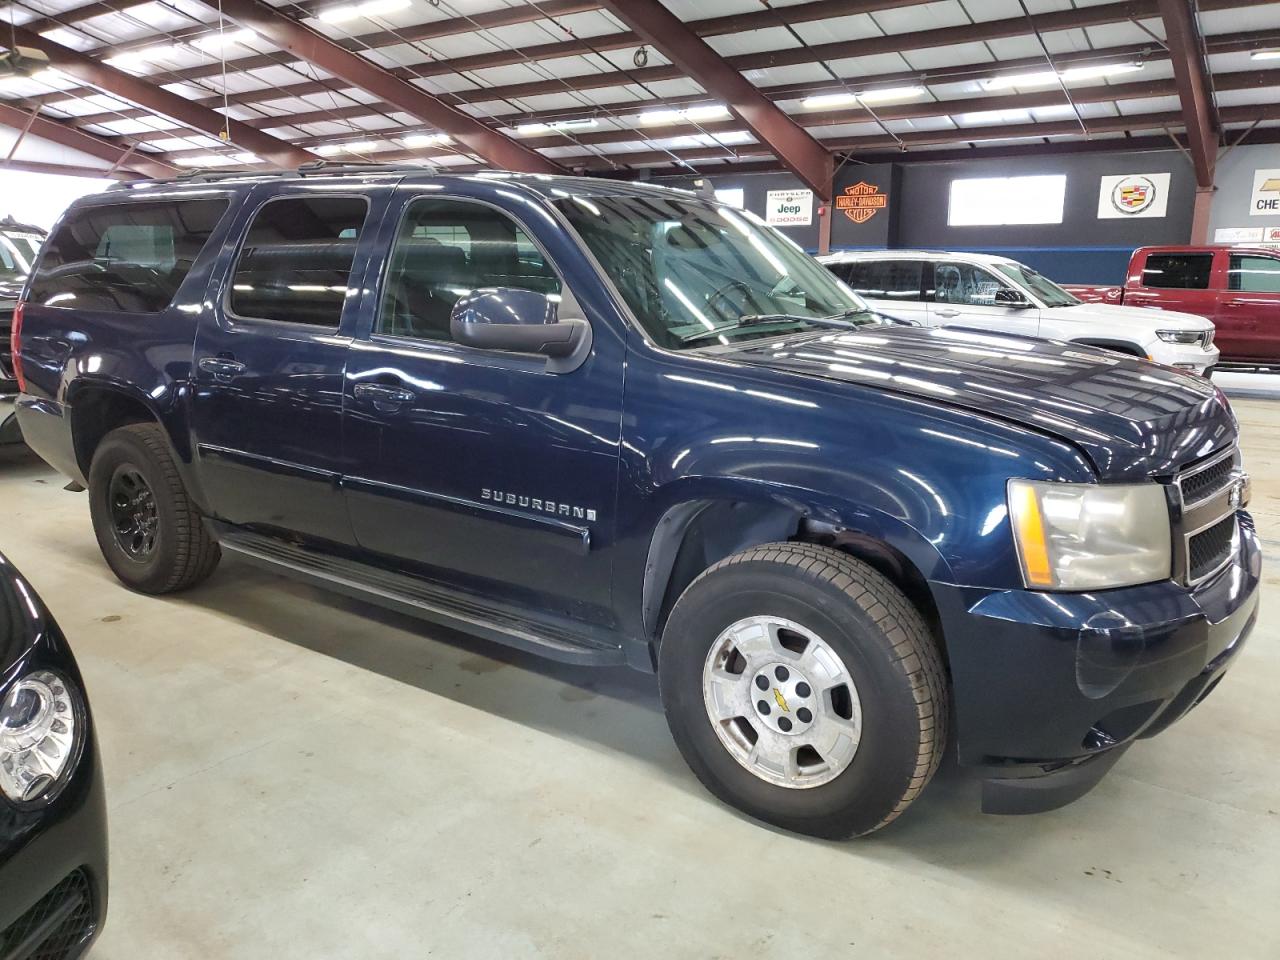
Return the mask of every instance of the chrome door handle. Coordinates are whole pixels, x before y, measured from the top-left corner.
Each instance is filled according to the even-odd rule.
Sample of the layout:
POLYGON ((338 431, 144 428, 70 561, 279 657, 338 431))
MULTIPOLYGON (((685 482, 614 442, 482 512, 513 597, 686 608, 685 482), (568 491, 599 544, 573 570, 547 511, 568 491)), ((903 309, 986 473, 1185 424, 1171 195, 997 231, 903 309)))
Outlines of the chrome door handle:
POLYGON ((216 376, 228 377, 245 373, 246 367, 245 363, 222 357, 203 357, 198 360, 198 367, 201 371, 216 376))
POLYGON ((405 388, 381 384, 371 384, 364 383, 355 385, 353 393, 357 399, 371 401, 375 403, 406 403, 411 402, 417 397, 414 392, 405 388))
POLYGON ((959 310, 945 309, 936 310, 936 314, 941 317, 948 318, 953 318, 961 315, 959 310))

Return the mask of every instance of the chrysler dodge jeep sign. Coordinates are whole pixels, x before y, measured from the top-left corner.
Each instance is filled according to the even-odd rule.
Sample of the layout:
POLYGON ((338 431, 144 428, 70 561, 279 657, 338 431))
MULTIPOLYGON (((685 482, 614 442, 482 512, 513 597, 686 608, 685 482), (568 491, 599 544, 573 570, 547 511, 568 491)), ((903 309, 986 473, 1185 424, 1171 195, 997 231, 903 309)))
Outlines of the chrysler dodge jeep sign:
POLYGON ((812 224, 813 191, 805 189, 790 189, 788 190, 768 190, 766 201, 766 222, 772 226, 806 226, 812 224))

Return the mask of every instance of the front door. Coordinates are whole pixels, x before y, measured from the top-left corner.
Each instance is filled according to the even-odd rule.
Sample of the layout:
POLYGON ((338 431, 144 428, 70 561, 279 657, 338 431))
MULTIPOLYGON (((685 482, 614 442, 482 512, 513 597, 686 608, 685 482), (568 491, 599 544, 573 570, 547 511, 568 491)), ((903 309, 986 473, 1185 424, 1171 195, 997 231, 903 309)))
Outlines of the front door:
POLYGON ((425 192, 404 198, 403 210, 388 217, 384 230, 391 252, 372 329, 356 338, 347 367, 345 432, 351 469, 343 484, 358 545, 424 577, 486 597, 587 622, 610 623, 610 560, 621 423, 624 342, 596 331, 591 356, 572 372, 552 372, 543 357, 468 347, 452 341, 449 322, 454 303, 475 288, 514 287, 573 300, 546 250, 567 245, 565 231, 542 217, 531 223, 518 221, 511 212, 477 199, 449 198, 425 192))
POLYGON ((221 307, 207 315, 196 334, 192 431, 206 497, 213 514, 221 520, 350 544, 353 539, 339 485, 341 471, 343 378, 350 340, 344 333, 360 305, 361 237, 371 219, 371 197, 323 195, 300 188, 298 193, 267 197, 245 205, 252 213, 233 266, 210 296, 221 307))
MULTIPOLYGON (((997 290, 1015 290, 987 269, 971 263, 955 261, 942 261, 933 263, 933 280, 929 306, 930 326, 975 328, 1033 337, 1039 336, 1040 311, 1038 307, 1009 307, 996 303, 997 290)), ((1019 297, 1026 297, 1019 291, 1015 291, 1019 297)))
POLYGON ((1231 252, 1227 265, 1225 291, 1220 296, 1218 312, 1214 319, 1218 332, 1217 337, 1224 359, 1251 360, 1280 363, 1280 258, 1264 254, 1231 252))

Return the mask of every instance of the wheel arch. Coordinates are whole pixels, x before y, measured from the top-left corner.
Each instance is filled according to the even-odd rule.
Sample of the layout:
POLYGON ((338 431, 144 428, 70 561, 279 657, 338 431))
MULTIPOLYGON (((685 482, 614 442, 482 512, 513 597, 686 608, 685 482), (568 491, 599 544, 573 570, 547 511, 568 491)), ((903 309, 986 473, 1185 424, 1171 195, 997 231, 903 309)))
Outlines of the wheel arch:
POLYGON ((159 407, 151 396, 131 386, 112 382, 77 380, 68 391, 66 399, 69 408, 72 439, 76 460, 83 476, 88 477, 94 453, 105 436, 115 429, 135 423, 155 423, 161 426, 182 467, 189 462, 182 445, 174 439, 182 435, 175 428, 173 411, 159 407))
POLYGON ((830 506, 808 505, 788 499, 758 499, 745 495, 688 499, 670 506, 659 520, 650 539, 642 592, 642 622, 646 634, 656 647, 671 610, 681 594, 699 574, 726 557, 764 543, 790 541, 826 546, 866 562, 896 585, 921 612, 941 645, 940 618, 927 582, 929 576, 943 575, 946 564, 934 545, 900 519, 864 510, 833 511, 830 506))

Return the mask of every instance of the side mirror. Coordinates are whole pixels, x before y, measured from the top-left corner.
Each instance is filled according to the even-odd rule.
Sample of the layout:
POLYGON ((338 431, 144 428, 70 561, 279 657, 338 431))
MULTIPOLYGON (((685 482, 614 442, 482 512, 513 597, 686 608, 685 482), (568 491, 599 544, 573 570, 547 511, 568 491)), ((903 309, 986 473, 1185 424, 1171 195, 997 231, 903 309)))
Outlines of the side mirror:
POLYGON ((995 305, 1016 309, 1025 309, 1034 306, 1021 292, 1008 288, 1002 288, 995 290, 994 301, 995 305))
POLYGON ((451 312, 450 328, 453 339, 458 343, 477 348, 547 355, 559 367, 576 358, 579 364, 591 347, 591 329, 570 293, 565 293, 562 300, 532 291, 515 288, 500 287, 477 289, 457 301, 451 312))

